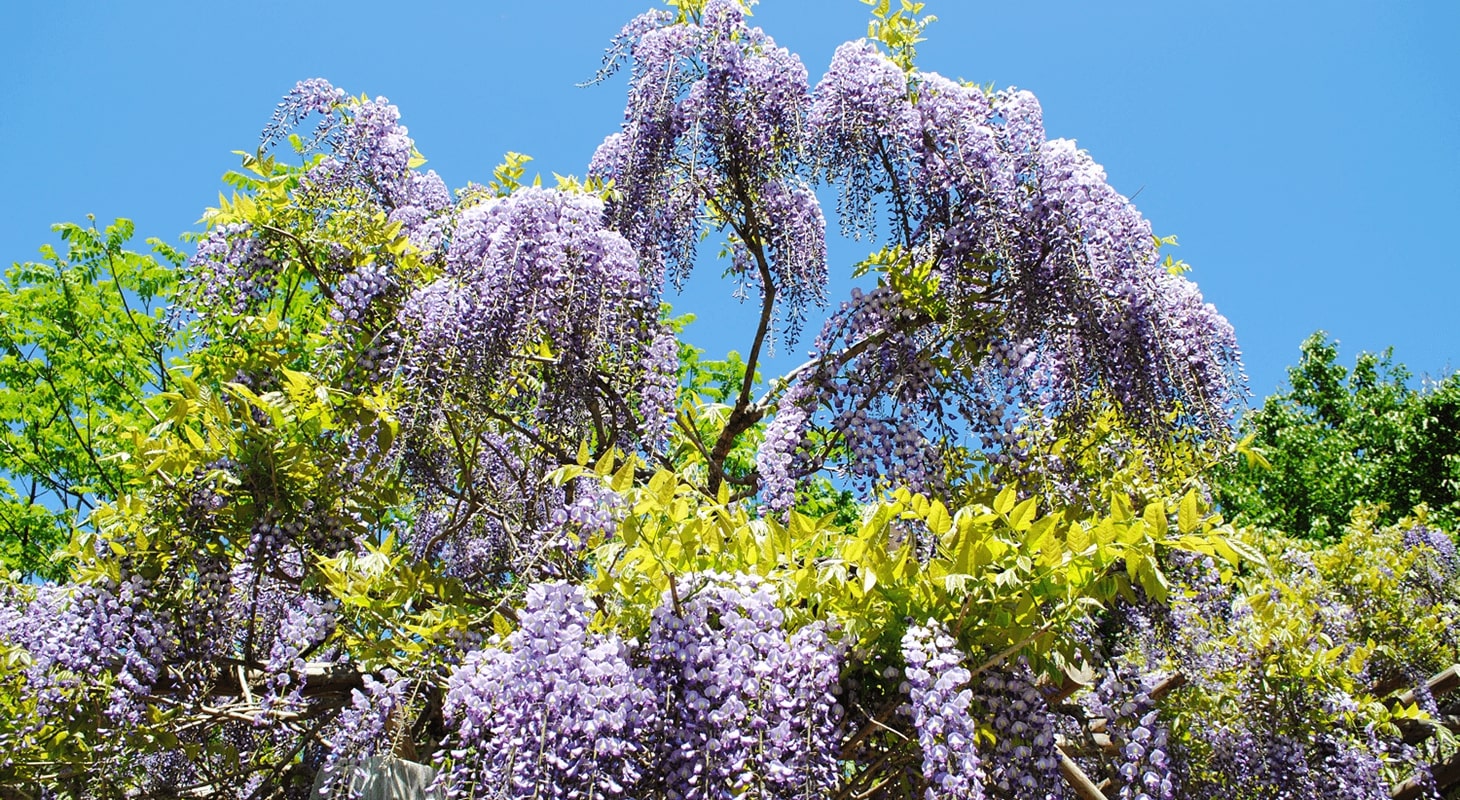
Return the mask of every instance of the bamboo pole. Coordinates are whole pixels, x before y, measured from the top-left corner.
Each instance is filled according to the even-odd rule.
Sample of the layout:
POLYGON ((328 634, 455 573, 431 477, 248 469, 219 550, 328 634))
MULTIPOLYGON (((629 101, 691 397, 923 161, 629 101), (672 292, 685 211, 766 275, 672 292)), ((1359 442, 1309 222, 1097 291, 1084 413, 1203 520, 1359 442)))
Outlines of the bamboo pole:
POLYGON ((1059 772, 1082 800, 1109 800, 1106 796, 1098 787, 1061 748, 1055 747, 1059 757, 1059 772))

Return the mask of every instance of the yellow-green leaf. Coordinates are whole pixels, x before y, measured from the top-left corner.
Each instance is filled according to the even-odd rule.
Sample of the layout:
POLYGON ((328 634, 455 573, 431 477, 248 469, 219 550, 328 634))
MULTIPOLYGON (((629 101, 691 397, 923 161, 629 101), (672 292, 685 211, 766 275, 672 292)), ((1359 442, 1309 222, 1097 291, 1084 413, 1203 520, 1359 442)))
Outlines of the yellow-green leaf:
POLYGON ((940 501, 934 500, 929 508, 926 519, 926 523, 930 531, 936 536, 940 536, 952 528, 952 519, 945 505, 940 501))
POLYGON ((1143 510, 1143 516, 1150 535, 1154 537, 1164 537, 1168 529, 1167 513, 1164 501, 1158 498, 1146 504, 1143 510))
POLYGON ((1070 524, 1066 534, 1066 542, 1069 548, 1075 552, 1083 552, 1090 544, 1091 538, 1085 529, 1079 522, 1070 524))
POLYGON ((1021 502, 1009 512, 1009 524, 1012 529, 1018 531, 1024 531, 1029 529, 1037 510, 1037 499, 1032 497, 1021 502))
POLYGON ((1201 523, 1201 514, 1200 505, 1195 489, 1191 489, 1180 501, 1178 509, 1178 528, 1184 535, 1194 532, 1201 523))
POLYGON ((635 472, 633 459, 627 459, 614 475, 610 483, 610 488, 617 492, 625 492, 632 487, 635 472))
POLYGON ((997 496, 994 501, 993 507, 995 511, 1000 514, 1007 514, 1014 509, 1017 499, 1017 495, 1012 487, 1005 487, 997 496))

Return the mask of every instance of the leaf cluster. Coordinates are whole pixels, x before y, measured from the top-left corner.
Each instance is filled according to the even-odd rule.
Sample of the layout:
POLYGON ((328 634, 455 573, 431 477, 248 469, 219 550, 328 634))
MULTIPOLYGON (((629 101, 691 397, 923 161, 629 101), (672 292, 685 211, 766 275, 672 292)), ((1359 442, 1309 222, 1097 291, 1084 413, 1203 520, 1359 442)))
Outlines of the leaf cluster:
MULTIPOLYGON (((1147 665, 1181 672, 1193 682, 1175 691, 1165 713, 1196 780, 1230 787, 1234 797, 1250 796, 1230 771, 1231 765, 1214 761, 1213 739, 1240 730, 1311 743, 1323 737, 1361 741, 1377 736, 1414 743, 1429 763, 1439 763, 1457 752, 1452 735, 1435 721, 1436 707, 1422 708, 1413 694, 1399 694, 1460 660, 1460 639, 1455 635, 1460 587, 1452 565, 1433 547, 1407 545, 1403 534, 1418 522, 1410 518, 1382 527, 1370 509, 1345 526, 1342 538, 1325 543, 1252 528, 1238 530, 1235 537, 1262 557, 1246 562, 1227 587, 1195 586, 1174 598, 1172 611, 1184 621, 1173 624, 1174 648, 1166 663, 1147 665)), ((1408 778, 1408 767, 1390 756, 1383 763, 1391 786, 1408 778)))
POLYGON ((159 394, 171 387, 170 365, 180 343, 165 314, 175 288, 181 254, 157 240, 149 240, 150 254, 127 249, 134 230, 130 220, 120 219, 100 230, 90 218, 86 226, 70 223, 54 226, 65 250, 43 245, 41 262, 13 263, 0 286, 0 453, 0 568, 51 579, 64 575, 65 566, 49 556, 68 539, 72 526, 85 523, 96 505, 134 488, 117 457, 130 431, 155 425, 165 402, 159 394))
POLYGON ((845 524, 836 511, 815 517, 796 509, 784 519, 758 516, 743 504, 731 502, 726 489, 714 500, 667 469, 656 470, 646 484, 634 480, 635 462, 604 459, 597 464, 565 467, 560 480, 593 474, 625 498, 627 511, 614 536, 593 538, 592 587, 602 597, 600 624, 639 634, 660 602, 683 602, 678 593, 688 576, 702 573, 757 574, 780 588, 787 612, 802 624, 814 620, 832 621, 867 663, 897 663, 900 640, 909 622, 940 621, 991 667, 1018 655, 1054 672, 1074 658, 1079 647, 1071 636, 1074 623, 1121 598, 1151 597, 1162 603, 1171 589, 1162 562, 1173 549, 1215 556, 1233 567, 1256 552, 1229 540, 1231 529, 1208 513, 1194 490, 1171 506, 1157 499, 1136 510, 1123 493, 1112 493, 1106 513, 1084 517, 1061 507, 1042 511, 1037 498, 1022 499, 1009 487, 987 504, 975 503, 952 509, 939 500, 898 490, 863 510, 855 524, 845 524))
POLYGON ((1379 521, 1391 524, 1423 503, 1441 527, 1453 528, 1460 517, 1460 390, 1460 372, 1415 390, 1409 372, 1388 353, 1361 353, 1350 370, 1338 363, 1338 346, 1320 331, 1303 342, 1301 362, 1289 371, 1290 388, 1272 396, 1243 419, 1241 429, 1251 448, 1245 463, 1230 462, 1216 472, 1214 489, 1219 503, 1238 520, 1300 536, 1336 540, 1357 505, 1379 506, 1379 521))
POLYGON ((868 25, 868 38, 886 46, 893 61, 907 71, 913 71, 916 55, 916 45, 925 40, 923 33, 927 26, 937 20, 936 16, 922 13, 925 3, 908 0, 898 0, 898 7, 894 9, 891 0, 861 0, 873 9, 873 18, 868 25))

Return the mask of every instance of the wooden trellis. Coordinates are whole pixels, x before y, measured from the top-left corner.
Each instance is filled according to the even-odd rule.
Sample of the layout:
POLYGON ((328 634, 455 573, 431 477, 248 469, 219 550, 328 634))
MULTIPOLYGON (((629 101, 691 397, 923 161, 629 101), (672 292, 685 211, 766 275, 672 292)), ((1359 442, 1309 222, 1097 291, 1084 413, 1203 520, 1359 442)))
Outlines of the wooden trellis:
MULTIPOLYGON (((1460 717, 1442 707, 1440 719, 1408 724, 1402 727, 1407 742, 1414 745, 1434 735, 1436 727, 1444 727, 1453 732, 1460 732, 1460 717)), ((1460 783, 1460 752, 1430 767, 1435 787, 1442 792, 1460 783)), ((1460 688, 1460 665, 1454 665, 1431 677, 1426 683, 1428 691, 1436 700, 1451 693, 1460 688)), ((1415 800, 1425 793, 1425 784, 1418 776, 1414 776, 1395 787, 1391 793, 1392 800, 1415 800)), ((1397 704, 1406 706, 1415 702, 1415 692, 1411 689, 1400 694, 1394 699, 1397 704)))
MULTIPOLYGON (((1098 783, 1091 779, 1067 753, 1068 743, 1061 742, 1057 745, 1060 773, 1081 800, 1110 800, 1103 791, 1111 785, 1108 778, 1098 783)), ((1401 729, 1407 743, 1417 744, 1434 735, 1436 728, 1442 726, 1453 732, 1460 733, 1460 716, 1443 713, 1441 719, 1423 721, 1404 725, 1401 729)), ((1460 783, 1460 752, 1430 767, 1435 788, 1442 792, 1460 783)), ((1428 679, 1426 685, 1431 695, 1438 699, 1460 688, 1460 665, 1453 665, 1428 679)), ((1418 800, 1426 790, 1426 782, 1418 774, 1395 786, 1390 793, 1392 800, 1418 800)), ((1118 752, 1118 746, 1105 732, 1102 719, 1091 720, 1086 733, 1097 747, 1107 752, 1118 752)), ((1188 680, 1180 673, 1175 673, 1156 685, 1150 693, 1154 700, 1185 684, 1188 680)), ((1069 678, 1051 696, 1051 706, 1066 699, 1083 685, 1088 685, 1090 680, 1069 678)), ((1410 689, 1392 697, 1392 704, 1406 706, 1415 702, 1415 691, 1410 689)))

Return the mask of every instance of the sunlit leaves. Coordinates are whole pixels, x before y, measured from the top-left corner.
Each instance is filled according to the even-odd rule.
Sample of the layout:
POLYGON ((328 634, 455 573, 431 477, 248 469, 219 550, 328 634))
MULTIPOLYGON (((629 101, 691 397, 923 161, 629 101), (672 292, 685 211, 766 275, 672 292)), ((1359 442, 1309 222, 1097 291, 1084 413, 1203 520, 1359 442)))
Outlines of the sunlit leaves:
MULTIPOLYGON (((1170 523, 1165 505, 1153 502, 1137 514, 1122 502, 1109 517, 1069 518, 1060 509, 1042 514, 1037 501, 1006 489, 989 505, 975 504, 951 510, 943 502, 900 490, 865 509, 860 524, 845 530, 828 517, 814 518, 793 511, 785 520, 752 517, 741 507, 711 501, 671 473, 659 469, 645 485, 628 488, 630 514, 621 522, 619 539, 602 542, 595 553, 594 589, 613 599, 603 624, 642 626, 649 612, 687 576, 704 572, 758 574, 779 587, 792 614, 832 620, 844 634, 868 647, 891 646, 901 638, 902 619, 941 620, 968 646, 991 657, 1012 646, 1034 659, 1072 645, 1067 638, 1069 622, 1136 589, 1161 602, 1171 587, 1161 563, 1162 551, 1172 548, 1214 555, 1240 564, 1243 558, 1226 540, 1231 531, 1187 501, 1185 522, 1170 523)), ((607 477, 609 466, 599 465, 598 473, 607 477)))
POLYGON ((923 33, 926 27, 937 19, 935 16, 922 14, 925 3, 908 0, 898 0, 898 7, 894 10, 892 0, 862 0, 872 8, 873 18, 868 27, 868 38, 886 45, 893 60, 909 72, 914 68, 917 44, 925 40, 923 33))
POLYGON ((145 430, 157 422, 163 405, 158 393, 171 386, 169 368, 176 342, 163 317, 174 290, 178 253, 153 239, 151 255, 126 249, 134 230, 131 222, 121 218, 104 229, 67 223, 54 227, 65 246, 64 253, 47 244, 41 250, 45 262, 16 263, 7 271, 0 300, 0 420, 0 475, 0 567, 53 578, 63 574, 63 566, 48 557, 69 535, 71 525, 83 523, 100 499, 113 498, 132 487, 120 464, 130 431, 145 430))

